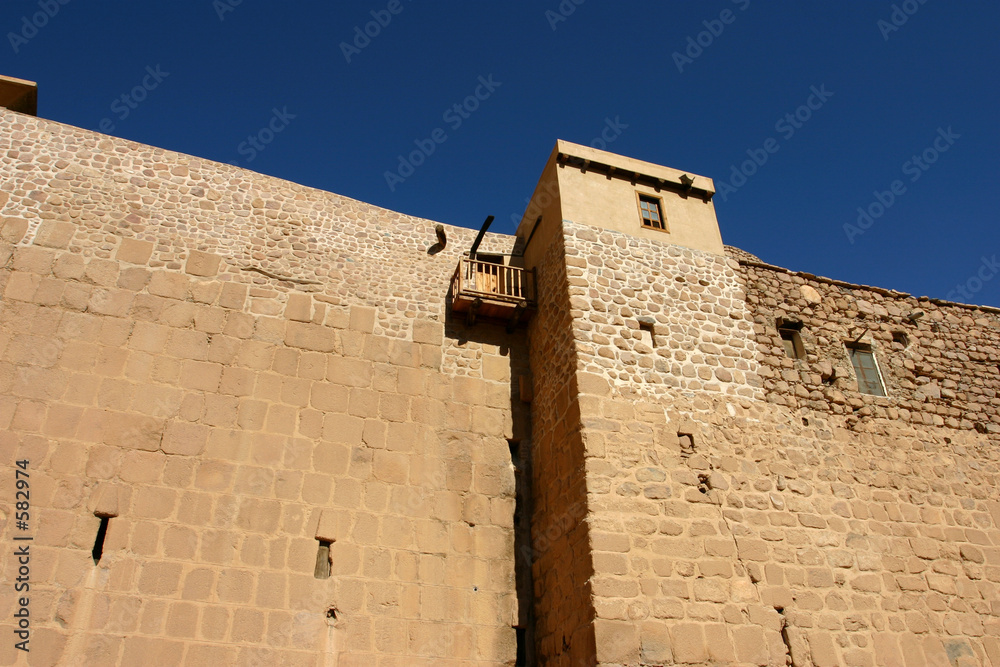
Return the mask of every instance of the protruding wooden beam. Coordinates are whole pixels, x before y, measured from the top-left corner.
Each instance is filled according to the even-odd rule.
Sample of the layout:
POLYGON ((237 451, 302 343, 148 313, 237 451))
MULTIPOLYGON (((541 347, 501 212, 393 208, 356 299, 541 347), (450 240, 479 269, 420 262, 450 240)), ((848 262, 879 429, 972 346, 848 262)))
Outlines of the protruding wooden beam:
POLYGON ((520 321, 521 317, 527 310, 527 301, 520 301, 516 306, 506 328, 507 333, 513 333, 520 321))
POLYGON ((476 319, 478 311, 482 304, 482 299, 478 298, 471 303, 466 315, 466 325, 470 327, 474 326, 476 323, 476 319))

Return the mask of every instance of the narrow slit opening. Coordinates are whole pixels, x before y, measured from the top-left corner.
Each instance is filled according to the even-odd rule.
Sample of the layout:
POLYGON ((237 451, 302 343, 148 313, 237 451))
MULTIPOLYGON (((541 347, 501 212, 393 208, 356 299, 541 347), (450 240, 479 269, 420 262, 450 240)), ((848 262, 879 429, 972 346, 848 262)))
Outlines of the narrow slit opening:
POLYGON ((526 633, 526 629, 521 627, 515 627, 516 639, 516 654, 515 667, 523 667, 527 665, 526 633))
POLYGON ((315 579, 325 579, 331 577, 331 572, 330 547, 332 542, 327 540, 319 539, 319 543, 314 572, 315 579))
POLYGON ((654 327, 654 323, 652 322, 640 320, 639 325, 640 333, 642 341, 651 348, 655 348, 656 346, 654 327))
POLYGON ((109 523, 110 517, 97 515, 100 520, 100 523, 92 551, 93 562, 95 565, 99 564, 103 554, 105 540, 109 523))

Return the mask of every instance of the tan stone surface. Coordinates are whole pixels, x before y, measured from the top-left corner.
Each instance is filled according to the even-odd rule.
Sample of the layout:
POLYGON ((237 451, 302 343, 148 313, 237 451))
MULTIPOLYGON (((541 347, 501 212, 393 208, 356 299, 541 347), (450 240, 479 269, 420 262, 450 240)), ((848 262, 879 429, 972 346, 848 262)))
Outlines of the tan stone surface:
MULTIPOLYGON (((552 173, 542 178, 532 208, 545 218, 523 261, 537 272, 539 304, 527 331, 452 321, 443 307, 449 278, 476 232, 449 227, 447 249, 430 256, 434 223, 214 163, 0 110, 0 258, 0 450, 8 464, 0 476, 5 517, 13 500, 13 460, 31 461, 33 664, 464 665, 511 665, 517 652, 515 625, 533 630, 535 658, 545 665, 991 665, 999 662, 1000 509, 997 435, 1000 431, 1000 319, 996 313, 793 273, 659 238, 549 217, 581 192, 552 173), (887 386, 885 398, 860 394, 843 343, 860 337, 872 344, 887 386), (777 321, 801 322, 805 359, 786 358, 777 321), (330 541, 330 578, 315 579, 319 540, 330 541), (91 555, 101 516, 110 517, 100 564, 91 555)), ((0 630, 10 637, 12 559, 0 568, 0 630)), ((488 234, 485 249, 510 253, 516 239, 488 234)), ((9 642, 0 646, 0 664, 18 664, 9 642)))

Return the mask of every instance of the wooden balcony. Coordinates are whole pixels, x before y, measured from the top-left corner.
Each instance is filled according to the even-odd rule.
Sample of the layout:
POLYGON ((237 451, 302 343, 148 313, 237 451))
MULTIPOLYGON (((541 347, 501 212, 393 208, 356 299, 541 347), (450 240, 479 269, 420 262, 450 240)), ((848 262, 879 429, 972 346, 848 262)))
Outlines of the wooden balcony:
POLYGON ((474 325, 478 317, 507 322, 507 331, 512 331, 517 324, 530 318, 536 303, 534 271, 495 263, 462 258, 452 279, 450 294, 452 311, 458 313, 465 313, 467 324, 474 325))

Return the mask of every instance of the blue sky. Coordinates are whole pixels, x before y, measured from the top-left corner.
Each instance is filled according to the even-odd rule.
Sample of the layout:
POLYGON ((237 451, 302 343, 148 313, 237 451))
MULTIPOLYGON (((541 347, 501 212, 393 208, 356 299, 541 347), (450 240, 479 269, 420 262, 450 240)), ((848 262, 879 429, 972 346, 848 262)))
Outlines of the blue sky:
POLYGON ((264 0, 180 0, 168 3, 67 0, 5 0, 0 10, 0 73, 39 81, 41 117, 248 168, 447 224, 477 227, 488 214, 498 216, 494 231, 512 232, 511 215, 519 215, 557 138, 600 147, 622 154, 714 178, 719 192, 715 200, 724 240, 787 268, 934 297, 1000 306, 1000 267, 992 268, 1000 249, 1000 94, 998 88, 1000 5, 996 0, 805 3, 782 0, 715 0, 708 2, 553 0, 489 2, 398 0, 281 3, 264 0), (424 146, 413 173, 399 161, 424 146))

